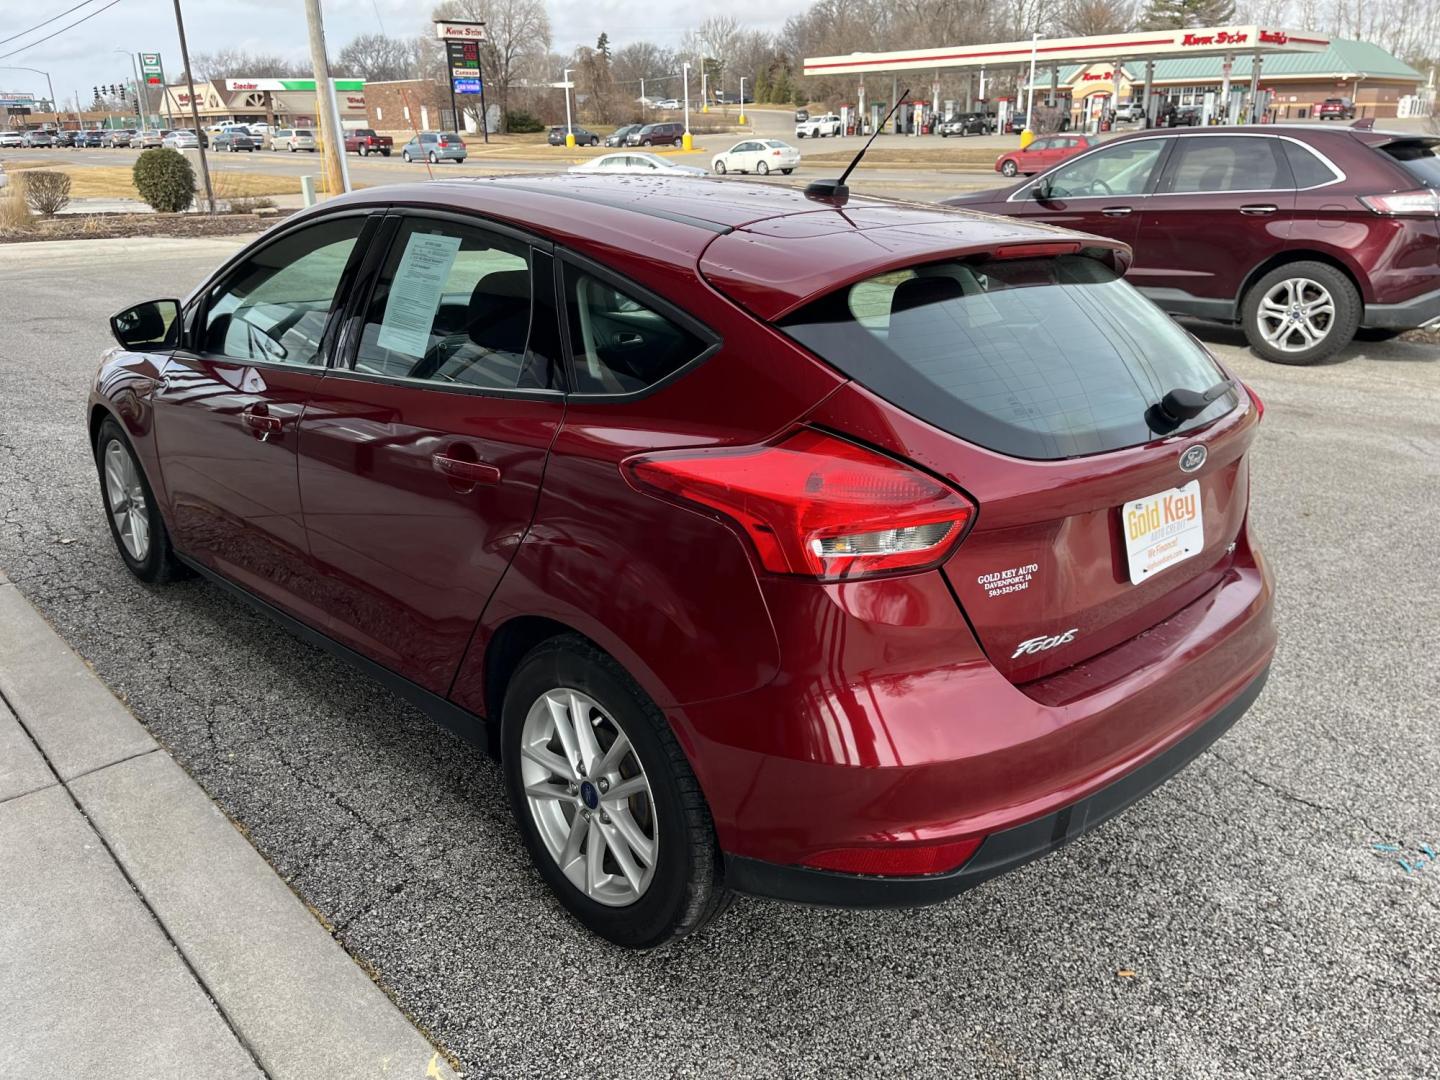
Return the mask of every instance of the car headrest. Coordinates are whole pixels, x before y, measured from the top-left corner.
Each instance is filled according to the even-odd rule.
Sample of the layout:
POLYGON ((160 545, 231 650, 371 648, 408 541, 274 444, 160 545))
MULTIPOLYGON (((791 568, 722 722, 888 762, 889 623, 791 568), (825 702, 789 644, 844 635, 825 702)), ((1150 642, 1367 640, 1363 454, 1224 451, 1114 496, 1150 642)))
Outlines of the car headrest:
POLYGON ((954 278, 945 276, 909 278, 897 287, 892 297, 891 316, 934 303, 961 297, 964 293, 961 283, 954 278))
POLYGON ((529 333, 531 291, 529 270, 495 271, 480 278, 472 292, 467 313, 467 334, 473 342, 489 350, 516 353, 523 353, 529 333))

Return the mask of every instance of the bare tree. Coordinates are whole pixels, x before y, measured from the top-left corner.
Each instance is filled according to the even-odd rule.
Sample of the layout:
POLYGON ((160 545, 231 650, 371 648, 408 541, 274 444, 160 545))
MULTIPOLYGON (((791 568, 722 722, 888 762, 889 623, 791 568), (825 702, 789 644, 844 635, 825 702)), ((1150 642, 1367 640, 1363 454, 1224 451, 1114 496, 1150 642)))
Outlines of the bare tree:
POLYGON ((1060 7, 1057 20, 1057 28, 1066 35, 1075 36, 1101 35, 1126 32, 1134 28, 1136 20, 1134 0, 1069 0, 1060 7))
POLYGON ((379 33, 359 35, 341 49, 334 67, 350 76, 362 78, 369 82, 392 81, 417 77, 420 68, 418 42, 413 38, 398 38, 379 33))
POLYGON ((210 54, 193 54, 192 61, 196 78, 204 80, 235 78, 285 78, 306 77, 311 74, 308 62, 303 60, 294 60, 271 54, 253 54, 241 49, 224 49, 210 54))

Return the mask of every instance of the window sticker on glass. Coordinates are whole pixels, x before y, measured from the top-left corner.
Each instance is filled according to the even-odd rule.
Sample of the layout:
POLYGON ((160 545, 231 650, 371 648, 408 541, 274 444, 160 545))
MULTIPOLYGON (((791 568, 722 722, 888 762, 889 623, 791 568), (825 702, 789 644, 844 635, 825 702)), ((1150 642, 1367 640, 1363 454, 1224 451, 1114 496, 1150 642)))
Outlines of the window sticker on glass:
POLYGON ((461 243, 459 235, 417 233, 410 235, 390 290, 377 342, 381 347, 416 357, 424 356, 429 346, 432 326, 441 301, 442 293, 461 243))

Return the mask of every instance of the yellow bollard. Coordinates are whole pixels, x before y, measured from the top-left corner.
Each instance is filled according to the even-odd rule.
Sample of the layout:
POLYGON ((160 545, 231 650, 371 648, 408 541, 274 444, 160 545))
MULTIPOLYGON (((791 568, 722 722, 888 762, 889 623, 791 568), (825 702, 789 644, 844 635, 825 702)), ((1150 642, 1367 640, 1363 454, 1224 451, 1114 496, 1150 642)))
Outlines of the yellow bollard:
POLYGON ((572 133, 567 132, 565 139, 565 146, 568 148, 574 148, 576 145, 576 139, 572 133))
POLYGON ((1020 148, 1025 149, 1033 142, 1036 137, 1035 133, 1027 125, 1020 134, 1020 148))
POLYGON ((742 126, 746 124, 747 120, 745 115, 742 110, 738 117, 738 124, 742 126))
POLYGON ((687 131, 682 135, 682 149, 685 151, 689 151, 693 150, 693 139, 691 133, 687 131))

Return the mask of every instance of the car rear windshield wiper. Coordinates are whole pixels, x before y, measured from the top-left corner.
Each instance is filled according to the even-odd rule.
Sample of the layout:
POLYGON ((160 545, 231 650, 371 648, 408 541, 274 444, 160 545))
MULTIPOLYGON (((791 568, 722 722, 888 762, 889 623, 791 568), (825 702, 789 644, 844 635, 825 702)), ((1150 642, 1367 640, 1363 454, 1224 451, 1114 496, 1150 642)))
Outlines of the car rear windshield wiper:
POLYGON ((1162 399, 1147 411, 1147 421, 1152 429, 1160 433, 1165 433, 1200 414, 1214 402, 1233 388, 1233 381, 1226 379, 1203 391, 1197 391, 1182 387, 1175 388, 1166 393, 1162 399))

